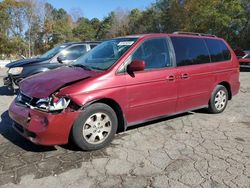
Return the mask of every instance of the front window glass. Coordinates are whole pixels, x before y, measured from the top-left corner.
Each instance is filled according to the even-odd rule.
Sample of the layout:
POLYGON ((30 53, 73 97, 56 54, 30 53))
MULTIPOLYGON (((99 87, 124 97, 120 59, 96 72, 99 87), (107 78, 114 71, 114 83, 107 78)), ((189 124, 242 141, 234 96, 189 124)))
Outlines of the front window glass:
POLYGON ((69 45, 59 45, 55 47, 48 51, 39 57, 42 58, 51 59, 52 58, 68 46, 69 45))
POLYGON ((156 38, 154 39, 147 40, 133 53, 132 57, 132 61, 135 60, 144 60, 145 64, 145 69, 156 69, 160 68, 171 67, 172 65, 171 61, 170 60, 169 49, 168 45, 167 40, 166 38, 156 38))
POLYGON ((112 66, 137 40, 137 38, 116 38, 118 39, 114 39, 106 41, 97 46, 92 50, 78 59, 73 65, 78 66, 82 66, 86 67, 90 69, 99 70, 106 70, 112 66))

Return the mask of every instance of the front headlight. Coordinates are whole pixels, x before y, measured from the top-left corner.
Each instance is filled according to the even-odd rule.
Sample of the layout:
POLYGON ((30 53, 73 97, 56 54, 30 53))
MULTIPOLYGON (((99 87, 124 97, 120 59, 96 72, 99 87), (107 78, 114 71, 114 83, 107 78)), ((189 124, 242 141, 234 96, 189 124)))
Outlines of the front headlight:
POLYGON ((62 110, 67 108, 70 102, 70 99, 60 98, 57 102, 53 102, 52 105, 49 105, 49 109, 47 110, 52 111, 62 110))
POLYGON ((8 72, 9 74, 13 75, 17 75, 21 74, 21 73, 23 69, 23 67, 13 67, 15 68, 10 68, 8 72))
POLYGON ((67 99, 63 97, 61 98, 53 98, 39 99, 36 103, 36 108, 44 111, 55 111, 62 110, 67 108, 70 102, 70 99, 67 99))

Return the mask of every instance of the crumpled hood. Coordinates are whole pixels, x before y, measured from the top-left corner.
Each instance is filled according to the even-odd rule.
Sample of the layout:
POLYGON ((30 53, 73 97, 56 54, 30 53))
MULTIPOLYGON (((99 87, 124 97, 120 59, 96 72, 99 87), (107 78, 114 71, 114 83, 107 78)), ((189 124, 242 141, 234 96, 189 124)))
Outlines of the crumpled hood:
POLYGON ((48 60, 50 59, 42 58, 32 58, 28 59, 23 59, 12 62, 6 65, 7 68, 17 67, 21 67, 28 64, 35 63, 42 63, 50 61, 48 60))
POLYGON ((26 95, 31 97, 40 98, 46 98, 59 89, 71 83, 92 77, 98 74, 98 72, 88 71, 78 67, 61 67, 56 69, 55 69, 42 73, 37 74, 33 76, 29 77, 25 79, 20 82, 20 91, 24 93, 26 95))

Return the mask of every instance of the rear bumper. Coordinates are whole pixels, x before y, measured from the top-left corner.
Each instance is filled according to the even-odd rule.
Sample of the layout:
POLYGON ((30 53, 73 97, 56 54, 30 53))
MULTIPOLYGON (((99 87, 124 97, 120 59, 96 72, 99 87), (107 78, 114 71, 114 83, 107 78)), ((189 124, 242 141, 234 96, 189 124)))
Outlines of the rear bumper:
POLYGON ((54 114, 43 112, 37 110, 33 110, 24 106, 19 106, 13 101, 9 109, 9 115, 14 122, 13 126, 16 131, 24 137, 36 144, 43 145, 55 145, 64 144, 68 143, 69 134, 72 126, 75 120, 78 116, 80 112, 70 112, 64 111, 58 114, 54 114))

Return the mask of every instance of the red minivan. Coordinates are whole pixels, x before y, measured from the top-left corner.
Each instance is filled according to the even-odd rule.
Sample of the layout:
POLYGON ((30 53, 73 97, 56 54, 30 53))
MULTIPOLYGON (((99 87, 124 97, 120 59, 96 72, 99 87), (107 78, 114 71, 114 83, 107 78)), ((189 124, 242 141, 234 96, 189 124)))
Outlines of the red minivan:
POLYGON ((232 49, 223 39, 214 36, 196 33, 177 33, 170 34, 151 34, 137 35, 115 38, 104 42, 79 59, 72 66, 67 66, 29 77, 20 83, 20 92, 9 108, 9 115, 14 120, 13 127, 21 134, 36 144, 49 145, 66 144, 71 136, 74 142, 83 150, 93 150, 102 148, 111 142, 116 132, 124 130, 130 126, 144 122, 196 109, 207 107, 210 113, 220 113, 226 108, 228 101, 239 92, 239 63, 232 49))

